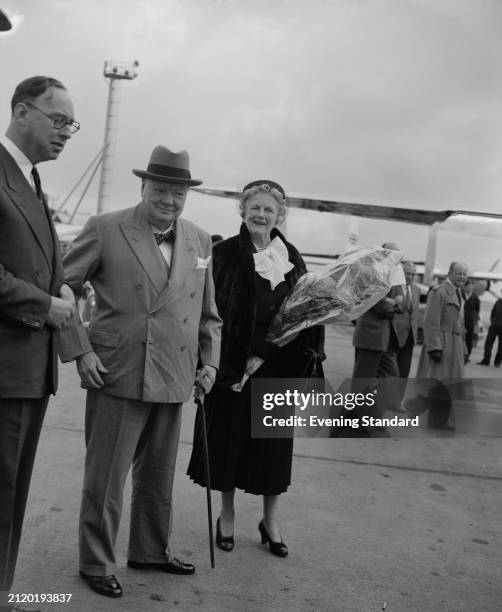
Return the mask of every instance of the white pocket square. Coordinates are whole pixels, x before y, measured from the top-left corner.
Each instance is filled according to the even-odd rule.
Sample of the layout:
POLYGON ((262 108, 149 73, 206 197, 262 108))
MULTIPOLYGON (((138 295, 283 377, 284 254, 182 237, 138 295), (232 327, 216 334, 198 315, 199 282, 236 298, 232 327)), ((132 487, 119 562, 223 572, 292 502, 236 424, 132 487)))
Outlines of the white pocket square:
POLYGON ((207 269, 209 263, 211 259, 211 256, 209 256, 209 257, 205 259, 198 257, 197 258, 197 262, 196 269, 207 269))

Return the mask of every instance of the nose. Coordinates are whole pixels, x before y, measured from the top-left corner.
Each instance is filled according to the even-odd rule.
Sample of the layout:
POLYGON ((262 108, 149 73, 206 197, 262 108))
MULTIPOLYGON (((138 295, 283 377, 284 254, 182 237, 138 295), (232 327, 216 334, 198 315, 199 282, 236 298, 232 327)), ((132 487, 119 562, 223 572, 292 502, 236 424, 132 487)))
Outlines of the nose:
POLYGON ((71 138, 72 137, 72 133, 71 133, 69 124, 65 124, 65 126, 59 130, 59 134, 64 138, 67 140, 71 138))
POLYGON ((173 194, 169 193, 165 193, 162 198, 162 203, 165 204, 171 205, 174 204, 175 200, 173 194))

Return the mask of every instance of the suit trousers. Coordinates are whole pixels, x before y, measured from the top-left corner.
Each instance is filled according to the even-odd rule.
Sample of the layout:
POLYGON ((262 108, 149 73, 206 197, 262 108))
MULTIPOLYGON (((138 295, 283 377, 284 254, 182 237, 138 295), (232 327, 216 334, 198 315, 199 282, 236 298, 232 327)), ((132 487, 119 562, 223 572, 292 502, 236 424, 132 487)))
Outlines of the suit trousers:
POLYGON ((100 391, 88 390, 87 395, 85 424, 86 446, 85 468, 79 530, 80 570, 89 575, 103 576, 113 574, 116 566, 114 550, 122 511, 123 491, 127 475, 132 465, 132 491, 128 559, 132 561, 153 563, 166 562, 169 558, 169 542, 172 520, 172 491, 181 420, 181 403, 148 403, 108 395, 100 391))
POLYGON ((395 404, 395 381, 399 376, 396 355, 396 351, 380 351, 356 348, 355 360, 352 378, 352 392, 359 393, 365 393, 376 390, 377 396, 373 407, 367 406, 360 410, 356 409, 351 413, 355 418, 366 415, 381 418, 384 411, 395 404))
POLYGON ((49 397, 41 398, 0 398, 0 592, 10 590, 13 582, 30 482, 40 433, 49 397))
POLYGON ((398 349, 397 354, 397 362, 399 373, 400 378, 408 379, 412 361, 414 344, 413 336, 411 329, 404 345, 398 349))

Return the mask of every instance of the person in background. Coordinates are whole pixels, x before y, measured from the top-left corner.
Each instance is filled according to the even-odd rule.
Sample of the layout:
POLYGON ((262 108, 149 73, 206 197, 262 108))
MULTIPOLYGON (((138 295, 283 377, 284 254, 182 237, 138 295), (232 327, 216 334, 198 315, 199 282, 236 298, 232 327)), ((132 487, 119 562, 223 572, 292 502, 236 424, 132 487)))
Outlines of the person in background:
POLYGON ((421 296, 420 288, 413 282, 416 274, 416 267, 413 261, 403 261, 402 265, 405 277, 406 284, 403 290, 404 295, 403 306, 403 310, 396 312, 393 320, 398 340, 399 346, 397 353, 397 363, 400 378, 407 379, 409 375, 413 353, 413 349, 417 342, 418 334, 418 330, 417 315, 421 296))
POLYGON ((416 379, 423 379, 428 386, 430 379, 437 381, 429 392, 430 407, 428 424, 433 428, 454 430, 453 415, 451 409, 451 399, 443 381, 447 380, 461 382, 464 377, 464 367, 466 354, 462 291, 467 277, 467 265, 460 262, 451 262, 446 280, 433 286, 428 295, 423 324, 424 339, 417 371, 416 379))
MULTIPOLYGON (((283 188, 272 180, 256 180, 245 186, 240 199, 240 213, 243 220, 239 234, 216 244, 213 250, 216 299, 218 310, 223 320, 221 360, 215 386, 206 399, 206 407, 211 488, 221 491, 221 511, 217 522, 216 544, 227 553, 234 548, 235 488, 263 497, 263 516, 258 526, 262 543, 268 543, 270 552, 283 558, 289 553, 281 534, 278 519, 279 496, 287 491, 291 478, 293 439, 289 438, 251 438, 251 383, 254 378, 279 378, 322 377, 324 326, 303 330, 296 339, 280 348, 266 341, 268 327, 289 290, 300 276, 306 273, 305 263, 296 248, 288 242, 277 228, 285 218, 287 202, 283 188), (254 372, 239 392, 234 390, 245 374, 254 372), (264 363, 255 371, 256 358, 264 359, 264 363)), ((193 448, 187 474, 199 485, 206 486, 200 420, 196 419, 193 448)))
POLYGON ((480 300, 478 296, 474 291, 474 284, 472 280, 468 279, 465 284, 463 294, 464 300, 464 315, 465 337, 467 352, 465 363, 469 363, 469 358, 472 351, 475 334, 478 327, 480 315, 480 300))
MULTIPOLYGON (((400 376, 397 361, 397 352, 399 348, 399 343, 395 321, 395 314, 403 311, 403 290, 401 285, 394 285, 383 299, 357 319, 352 342, 355 349, 355 360, 352 375, 352 392, 359 393, 368 393, 368 386, 377 391, 377 400, 373 407, 366 406, 362 409, 357 409, 350 411, 350 415, 359 418, 366 415, 362 410, 372 412, 368 416, 380 418, 386 409, 396 409, 396 397, 394 381, 400 376), (383 379, 376 383, 376 378, 383 379)), ((361 427, 355 431, 350 428, 342 430, 347 435, 366 436, 379 429, 361 427)), ((386 242, 381 247, 398 251, 398 246, 392 242, 386 242)))
POLYGON ((483 358, 479 365, 489 366, 490 364, 492 349, 496 338, 498 338, 498 349, 494 361, 494 367, 500 367, 502 360, 502 298, 498 298, 492 308, 490 316, 490 324, 485 342, 483 358))

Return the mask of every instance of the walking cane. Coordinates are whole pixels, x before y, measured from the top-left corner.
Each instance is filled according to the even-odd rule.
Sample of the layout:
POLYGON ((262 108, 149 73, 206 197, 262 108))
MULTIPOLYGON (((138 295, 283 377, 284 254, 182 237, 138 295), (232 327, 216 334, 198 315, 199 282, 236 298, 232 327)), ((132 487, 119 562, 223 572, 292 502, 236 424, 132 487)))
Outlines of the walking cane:
POLYGON ((195 396, 195 402, 197 406, 197 410, 201 424, 203 447, 204 464, 206 479, 206 485, 207 507, 208 516, 209 536, 210 552, 211 568, 215 569, 214 552, 214 544, 212 520, 211 491, 210 478, 209 459, 207 435, 206 420, 204 406, 204 390, 199 386, 198 392, 195 396))

